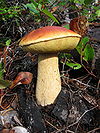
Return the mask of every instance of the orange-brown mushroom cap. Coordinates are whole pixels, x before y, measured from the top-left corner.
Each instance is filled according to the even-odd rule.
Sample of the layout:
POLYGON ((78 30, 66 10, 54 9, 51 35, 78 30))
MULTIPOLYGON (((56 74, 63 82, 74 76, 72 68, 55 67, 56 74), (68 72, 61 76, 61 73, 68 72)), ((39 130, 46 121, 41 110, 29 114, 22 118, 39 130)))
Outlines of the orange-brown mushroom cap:
POLYGON ((23 37, 19 44, 21 46, 27 51, 29 51, 33 53, 37 52, 38 53, 50 53, 57 52, 69 49, 71 49, 75 48, 79 41, 81 37, 80 35, 72 31, 62 27, 56 26, 45 26, 47 27, 43 27, 35 30, 29 33, 23 37))

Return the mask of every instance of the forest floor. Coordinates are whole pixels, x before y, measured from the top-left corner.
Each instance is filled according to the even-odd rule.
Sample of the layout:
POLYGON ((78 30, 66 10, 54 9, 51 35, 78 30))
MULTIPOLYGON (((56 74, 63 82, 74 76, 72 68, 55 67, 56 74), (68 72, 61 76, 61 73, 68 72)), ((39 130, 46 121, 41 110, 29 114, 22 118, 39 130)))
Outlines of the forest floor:
MULTIPOLYGON (((13 60, 10 64, 8 62, 8 72, 6 75, 6 79, 13 80, 14 80, 18 73, 21 72, 30 72, 34 75, 31 84, 27 85, 17 85, 14 89, 9 92, 8 97, 5 98, 7 99, 9 103, 9 95, 15 94, 15 100, 12 101, 14 102, 9 104, 11 105, 8 109, 1 111, 1 114, 3 118, 4 119, 0 121, 2 126, 2 121, 4 121, 4 123, 3 127, 1 126, 3 132, 4 128, 9 129, 13 126, 22 126, 26 128, 32 133, 66 133, 100 133, 100 88, 99 83, 100 83, 99 79, 100 75, 100 45, 98 41, 94 41, 93 45, 95 49, 95 58, 93 62, 92 61, 89 67, 93 67, 94 69, 90 72, 89 72, 84 68, 77 70, 70 69, 59 61, 59 66, 61 76, 62 84, 62 89, 54 104, 44 107, 37 105, 35 97, 35 90, 37 74, 37 55, 33 55, 29 53, 24 52, 21 48, 17 47, 12 47, 13 53, 14 51, 13 55, 14 56, 10 55, 13 60), (19 120, 20 122, 17 121, 19 120)), ((95 37, 96 32, 92 32, 92 36, 95 37)), ((92 30, 96 30, 98 32, 99 27, 97 27, 92 30)), ((75 50, 71 53, 73 54, 74 52, 74 56, 76 51, 75 50)))
MULTIPOLYGON (((86 67, 83 67, 77 70, 73 70, 60 61, 66 62, 66 58, 59 59, 59 67, 61 78, 62 89, 60 93, 54 103, 54 104, 44 107, 38 105, 35 96, 35 92, 37 77, 38 55, 34 54, 28 53, 24 51, 14 43, 9 46, 5 55, 4 62, 6 64, 4 78, 11 81, 15 80, 16 76, 21 72, 29 72, 33 74, 33 78, 31 83, 27 85, 21 84, 16 86, 6 94, 3 100, 3 105, 10 103, 8 108, 1 109, 0 114, 0 133, 13 133, 15 132, 10 132, 10 128, 18 126, 24 127, 31 133, 100 133, 100 38, 99 40, 100 34, 100 26, 90 26, 88 30, 88 36, 90 37, 91 43, 95 51, 95 56, 93 61, 86 64, 86 67)), ((6 33, 1 26, 2 34, 5 32, 6 36, 10 34, 14 38, 19 38, 19 32, 11 34, 12 31, 8 30, 6 33)), ((75 49, 71 53, 76 62, 80 62, 80 57, 75 49)), ((0 56, 1 58, 5 51, 4 45, 0 50, 0 56)), ((34 26, 36 28, 41 27, 39 26, 45 26, 45 23, 42 25, 34 26)), ((27 22, 25 26, 28 30, 27 22)), ((24 133, 23 131, 19 133, 24 133)), ((17 39, 13 40, 16 41, 17 39)))

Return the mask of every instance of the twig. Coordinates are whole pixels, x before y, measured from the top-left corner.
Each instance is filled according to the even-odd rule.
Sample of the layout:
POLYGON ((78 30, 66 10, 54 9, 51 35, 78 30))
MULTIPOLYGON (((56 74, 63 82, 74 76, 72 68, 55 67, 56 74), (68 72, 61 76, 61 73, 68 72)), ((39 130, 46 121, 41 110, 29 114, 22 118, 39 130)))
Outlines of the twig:
POLYGON ((59 129, 49 122, 50 121, 45 120, 46 122, 47 123, 54 128, 59 131, 61 129, 59 129))
MULTIPOLYGON (((78 123, 79 123, 79 122, 83 117, 85 114, 93 110, 99 106, 96 106, 94 107, 90 109, 85 111, 77 121, 66 127, 62 129, 57 131, 56 133, 61 133, 61 131, 67 130, 65 131, 72 133, 76 133, 67 129, 73 126, 78 123)), ((91 132, 90 131, 90 133, 91 133, 91 132)))
POLYGON ((70 130, 66 130, 66 133, 76 133, 70 130))
POLYGON ((77 82, 81 84, 82 85, 87 86, 85 87, 90 87, 95 89, 95 87, 89 85, 84 83, 79 80, 75 79, 72 79, 72 80, 77 82))
POLYGON ((7 29, 5 35, 4 33, 4 38, 7 34, 7 33, 9 30, 12 24, 12 20, 11 22, 7 29))
POLYGON ((92 133, 98 130, 100 130, 100 128, 96 128, 92 130, 86 133, 92 133))
MULTIPOLYGON (((65 78, 70 82, 71 81, 75 81, 81 84, 82 85, 87 86, 85 87, 90 87, 95 89, 96 88, 92 86, 84 83, 77 79, 70 79, 70 78, 63 75, 61 76, 64 78, 65 78)), ((65 81, 65 80, 64 79, 64 81, 65 81)))
POLYGON ((82 63, 82 65, 87 72, 92 76, 96 78, 97 78, 95 74, 92 72, 90 72, 82 63))
POLYGON ((100 78, 97 85, 97 89, 99 89, 100 85, 100 78))
POLYGON ((93 110, 98 107, 98 105, 90 109, 85 111, 78 120, 67 127, 68 128, 73 126, 79 122, 83 117, 85 114, 93 110))
POLYGON ((4 116, 7 112, 12 111, 14 110, 12 108, 8 108, 8 109, 2 112, 1 115, 4 116))

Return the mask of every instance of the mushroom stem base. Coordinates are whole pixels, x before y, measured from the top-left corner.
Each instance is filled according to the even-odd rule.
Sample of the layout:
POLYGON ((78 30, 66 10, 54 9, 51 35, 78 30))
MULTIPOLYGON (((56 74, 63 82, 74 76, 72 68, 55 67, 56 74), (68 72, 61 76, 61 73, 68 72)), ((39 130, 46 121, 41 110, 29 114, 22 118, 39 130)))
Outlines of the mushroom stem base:
POLYGON ((40 105, 44 106, 48 105, 53 104, 58 95, 61 90, 61 83, 59 70, 58 63, 58 58, 57 54, 40 54, 38 58, 38 76, 37 80, 36 93, 37 103, 40 105))

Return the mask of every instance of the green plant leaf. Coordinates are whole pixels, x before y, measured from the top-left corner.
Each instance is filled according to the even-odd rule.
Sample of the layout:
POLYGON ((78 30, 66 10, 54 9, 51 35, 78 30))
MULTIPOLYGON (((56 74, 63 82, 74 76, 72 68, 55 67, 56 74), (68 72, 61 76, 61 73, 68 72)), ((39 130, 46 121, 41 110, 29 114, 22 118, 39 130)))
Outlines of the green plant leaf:
POLYGON ((82 38, 80 42, 76 48, 79 54, 82 54, 82 50, 83 50, 87 42, 89 42, 89 37, 85 37, 83 38, 82 38))
POLYGON ((38 7, 38 3, 33 0, 29 0, 35 5, 33 6, 38 7))
POLYGON ((0 79, 3 79, 3 72, 4 72, 3 68, 3 64, 1 62, 0 64, 0 79))
POLYGON ((87 44, 84 50, 84 53, 83 58, 85 61, 89 61, 93 60, 94 56, 94 51, 93 47, 89 44, 87 44))
POLYGON ((72 57, 73 56, 69 53, 60 53, 59 56, 59 58, 64 58, 71 59, 72 57))
POLYGON ((82 67, 81 64, 78 63, 66 62, 66 65, 70 67, 72 67, 70 68, 77 70, 75 69, 80 69, 82 67))
POLYGON ((92 1, 93 3, 93 0, 84 0, 84 2, 87 6, 87 4, 91 4, 92 1))
POLYGON ((63 26, 64 28, 69 29, 70 29, 70 28, 69 24, 67 24, 63 26))
POLYGON ((84 0, 74 0, 74 3, 83 4, 84 4, 84 0))
POLYGON ((48 16, 53 20, 59 24, 59 22, 53 15, 53 14, 46 9, 43 9, 42 12, 48 16))
POLYGON ((87 44, 85 43, 89 42, 89 37, 85 36, 87 37, 82 38, 82 40, 81 40, 83 44, 87 44))
POLYGON ((38 4, 39 2, 39 4, 43 2, 43 0, 39 0, 38 4))
POLYGON ((36 9, 38 8, 32 3, 29 3, 27 4, 23 7, 30 8, 28 9, 36 14, 39 14, 40 11, 36 9))
POLYGON ((42 4, 38 4, 38 8, 41 12, 42 6, 42 4))
POLYGON ((12 83, 8 80, 6 80, 0 79, 0 89, 3 89, 10 86, 11 84, 12 83))
POLYGON ((6 41, 6 46, 9 46, 11 42, 11 39, 10 39, 6 41))
POLYGON ((97 10, 96 13, 97 16, 100 17, 100 10, 97 10))

